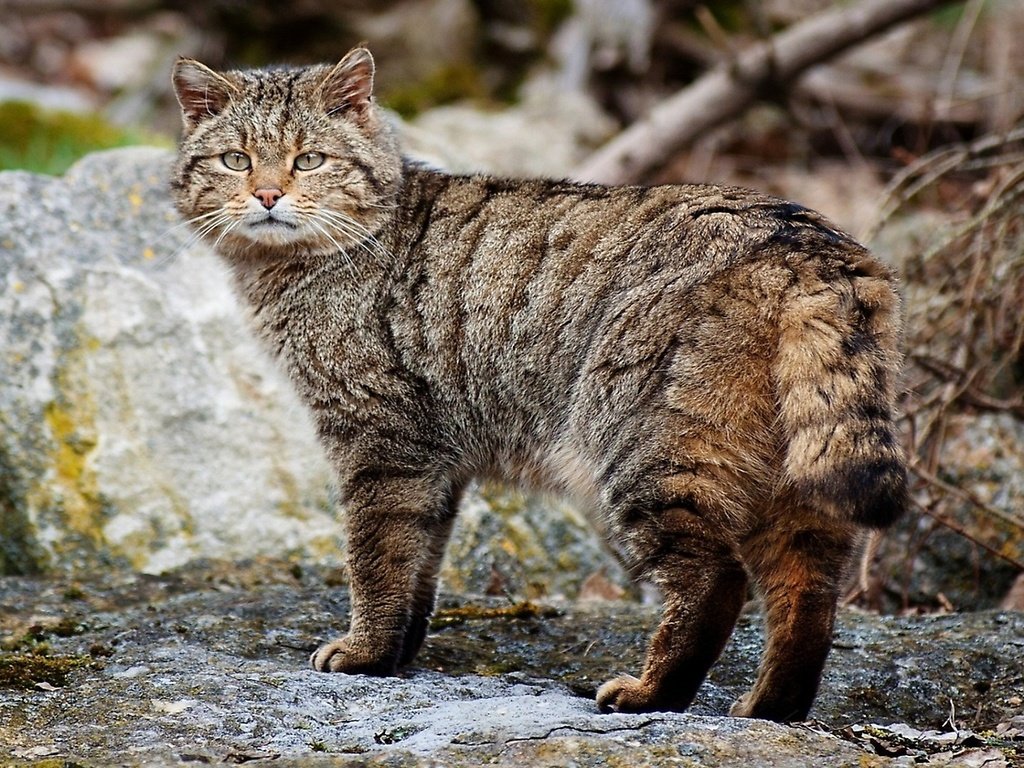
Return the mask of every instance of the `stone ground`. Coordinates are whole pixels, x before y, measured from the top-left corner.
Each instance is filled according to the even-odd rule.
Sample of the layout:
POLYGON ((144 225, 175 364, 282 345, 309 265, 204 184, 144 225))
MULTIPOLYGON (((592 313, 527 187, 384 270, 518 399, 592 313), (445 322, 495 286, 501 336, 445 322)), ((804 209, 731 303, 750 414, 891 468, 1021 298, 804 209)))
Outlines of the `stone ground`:
POLYGON ((101 582, 0 578, 0 765, 69 766, 249 763, 256 765, 393 766, 536 765, 552 766, 739 765, 775 766, 1024 765, 1024 614, 1011 612, 899 618, 843 612, 813 723, 789 726, 723 717, 728 705, 752 680, 760 644, 757 613, 748 612, 690 713, 600 714, 592 699, 597 686, 612 674, 639 669, 647 633, 658 618, 655 608, 619 602, 514 604, 496 599, 445 597, 422 655, 402 676, 388 679, 318 674, 306 667, 310 650, 342 626, 348 599, 335 571, 258 560, 245 564, 199 563, 168 576, 113 575, 101 582))

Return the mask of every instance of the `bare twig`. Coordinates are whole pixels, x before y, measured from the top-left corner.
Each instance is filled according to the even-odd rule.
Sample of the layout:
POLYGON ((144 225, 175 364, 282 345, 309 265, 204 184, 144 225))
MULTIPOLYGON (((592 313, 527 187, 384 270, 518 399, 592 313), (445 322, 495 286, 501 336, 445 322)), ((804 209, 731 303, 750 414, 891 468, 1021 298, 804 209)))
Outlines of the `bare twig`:
POLYGON ((633 125, 592 156, 574 174, 577 178, 608 183, 621 183, 639 180, 705 131, 740 113, 760 97, 788 86, 809 67, 835 56, 853 46, 898 24, 956 0, 865 0, 852 7, 846 7, 820 14, 796 24, 762 43, 756 44, 729 63, 712 70, 685 89, 656 107, 647 118, 633 125))
POLYGON ((968 43, 985 4, 985 0, 967 0, 966 7, 954 34, 940 76, 941 87, 939 92, 940 96, 935 103, 935 111, 937 115, 942 116, 952 108, 956 86, 956 82, 968 43))
MULTIPOLYGON (((955 170, 967 170, 972 164, 984 159, 985 154, 1024 140, 1024 128, 1017 128, 1004 134, 988 135, 968 144, 951 145, 921 158, 894 175, 881 196, 882 201, 875 223, 863 237, 869 239, 874 236, 891 215, 922 189, 931 185, 945 174, 955 170)), ((1008 165, 1012 161, 1001 153, 992 159, 999 165, 1008 165)), ((976 226, 976 222, 972 222, 966 229, 976 226)))
POLYGON ((987 117, 986 104, 992 97, 992 87, 986 83, 958 84, 958 98, 940 109, 933 104, 938 94, 934 74, 894 68, 888 70, 864 72, 862 77, 851 76, 851 68, 840 65, 821 64, 802 76, 793 89, 794 95, 804 100, 834 104, 845 116, 872 121, 896 121, 924 126, 938 121, 959 125, 976 126, 987 117), (884 78, 885 88, 878 88, 877 81, 884 78))
POLYGON ((1024 562, 1002 552, 996 548, 973 536, 960 525, 946 517, 937 513, 916 501, 912 500, 912 505, 937 523, 951 530, 986 551, 990 554, 1003 560, 1024 572, 1024 562))
MULTIPOLYGON (((981 410, 992 412, 1006 412, 1018 418, 1024 419, 1024 397, 1019 397, 1011 400, 996 398, 976 389, 973 385, 969 384, 958 393, 957 398, 965 403, 981 410)), ((925 354, 913 353, 909 357, 917 364, 937 377, 949 381, 957 380, 967 382, 974 378, 973 375, 946 362, 925 354)))
MULTIPOLYGON (((947 438, 959 433, 962 440, 994 428, 971 418, 970 411, 991 411, 1024 420, 1024 398, 1013 370, 1022 358, 1024 323, 1020 323, 1020 307, 1024 292, 1024 232, 1021 228, 1021 212, 1024 207, 1024 128, 944 148, 912 163, 892 181, 881 209, 882 220, 905 207, 914 196, 930 188, 941 201, 941 183, 949 182, 954 190, 970 184, 966 208, 933 245, 907 260, 908 312, 908 386, 903 406, 910 469, 919 480, 912 504, 936 526, 944 526, 983 552, 1024 570, 1024 549, 1021 545, 1024 522, 1015 499, 1006 504, 1001 493, 990 503, 972 491, 969 478, 978 474, 1000 484, 1011 462, 980 460, 959 450, 947 450, 947 438)), ((907 602, 918 548, 912 539, 905 556, 904 598, 907 602)))

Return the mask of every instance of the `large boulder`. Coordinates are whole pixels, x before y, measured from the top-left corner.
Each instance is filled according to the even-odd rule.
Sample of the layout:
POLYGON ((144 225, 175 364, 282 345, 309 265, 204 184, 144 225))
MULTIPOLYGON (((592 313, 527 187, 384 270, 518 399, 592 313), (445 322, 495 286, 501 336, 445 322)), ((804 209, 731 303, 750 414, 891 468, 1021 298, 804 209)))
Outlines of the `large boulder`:
POLYGON ((328 473, 300 407, 250 339, 218 262, 205 249, 188 246, 189 235, 172 211, 166 183, 170 155, 167 151, 136 149, 91 155, 61 179, 16 172, 0 174, 0 415, 4 428, 0 436, 1 572, 29 572, 51 567, 83 568, 104 562, 157 573, 200 555, 227 557, 271 552, 322 555, 332 550, 339 531, 328 508, 328 473))
MULTIPOLYGON (((338 560, 342 535, 330 491, 332 478, 305 412, 278 371, 252 339, 221 264, 205 247, 195 243, 173 210, 166 182, 171 153, 153 149, 128 149, 90 155, 60 179, 13 171, 0 174, 0 569, 0 574, 117 565, 155 574, 201 557, 232 559, 269 555, 307 561, 338 560)), ((574 594, 583 578, 603 568, 615 579, 621 576, 579 514, 494 488, 468 497, 445 577, 457 589, 574 594)))

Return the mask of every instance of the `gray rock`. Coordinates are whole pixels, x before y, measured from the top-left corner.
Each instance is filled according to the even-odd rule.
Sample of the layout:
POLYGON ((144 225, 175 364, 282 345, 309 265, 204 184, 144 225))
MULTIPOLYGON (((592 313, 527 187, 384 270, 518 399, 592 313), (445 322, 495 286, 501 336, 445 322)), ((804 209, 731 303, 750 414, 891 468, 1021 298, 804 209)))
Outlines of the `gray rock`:
MULTIPOLYGON (((269 555, 307 561, 338 560, 342 535, 330 497, 331 476, 306 414, 279 373, 252 340, 220 264, 205 248, 194 244, 171 207, 166 182, 170 152, 134 148, 90 155, 60 179, 16 172, 0 173, 0 550, 0 573, 31 573, 50 568, 79 570, 115 564, 154 574, 201 557, 233 559, 269 555)), ((625 581, 581 516, 569 510, 493 489, 468 498, 444 574, 453 588, 483 591, 488 585, 513 592, 574 594, 580 581, 600 568, 625 581)))
MULTIPOLYGON (((1018 688, 1024 669, 1024 614, 992 613, 940 618, 879 618, 844 612, 813 725, 793 727, 721 717, 729 702, 752 681, 760 643, 756 617, 748 614, 690 714, 599 714, 593 702, 594 687, 613 673, 637 670, 655 610, 632 604, 600 603, 508 606, 495 601, 446 599, 422 655, 401 677, 385 679, 316 673, 306 668, 308 651, 336 626, 347 607, 344 595, 325 594, 320 571, 264 562, 249 565, 205 563, 164 578, 121 577, 118 583, 43 581, 9 577, 0 582, 0 758, 47 758, 88 765, 170 765, 182 762, 244 762, 272 765, 622 765, 895 766, 926 762, 929 751, 909 752, 893 734, 941 726, 954 710, 961 729, 988 727, 1024 714, 1018 688), (908 722, 914 727, 853 726, 865 722, 908 722)), ((1024 741, 973 736, 948 750, 949 765, 968 765, 972 754, 988 754, 990 768, 1002 765, 1024 741)))
POLYGON ((165 182, 170 153, 136 148, 92 155, 59 179, 12 172, 3 174, 0 190, 0 412, 4 426, 0 441, 0 464, 3 468, 0 572, 29 572, 50 566, 79 568, 110 562, 156 573, 200 555, 231 557, 243 552, 318 555, 332 551, 339 531, 328 510, 328 472, 300 406, 249 338, 219 265, 206 250, 187 246, 187 234, 172 211, 165 182))

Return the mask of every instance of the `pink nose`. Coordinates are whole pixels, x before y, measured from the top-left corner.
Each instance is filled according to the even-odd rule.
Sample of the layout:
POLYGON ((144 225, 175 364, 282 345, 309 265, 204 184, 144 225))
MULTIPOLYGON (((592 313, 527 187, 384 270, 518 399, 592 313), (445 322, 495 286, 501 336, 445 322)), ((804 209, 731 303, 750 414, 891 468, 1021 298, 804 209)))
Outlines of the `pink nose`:
POLYGON ((276 188, 262 188, 254 191, 253 194, 267 210, 271 209, 284 194, 283 190, 276 188))

